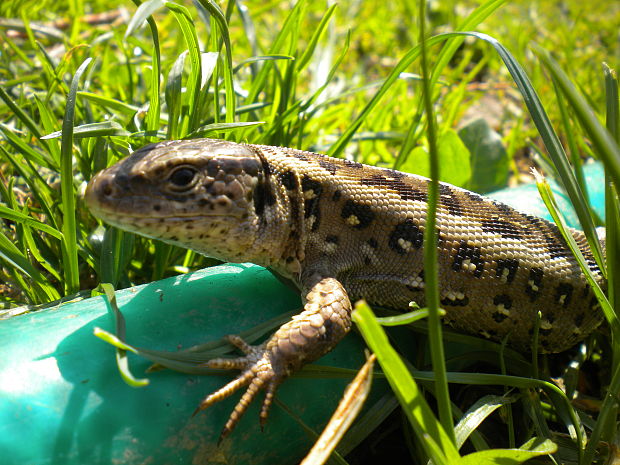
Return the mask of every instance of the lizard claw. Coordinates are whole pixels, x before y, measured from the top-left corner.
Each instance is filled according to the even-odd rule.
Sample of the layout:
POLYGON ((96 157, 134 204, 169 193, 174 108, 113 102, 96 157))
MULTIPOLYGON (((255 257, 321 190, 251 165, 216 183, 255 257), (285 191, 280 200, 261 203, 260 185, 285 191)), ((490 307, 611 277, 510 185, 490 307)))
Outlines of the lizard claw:
POLYGON ((335 345, 350 329, 351 321, 350 316, 351 304, 342 284, 333 278, 324 278, 316 282, 306 296, 306 303, 302 312, 280 327, 268 341, 257 346, 251 346, 237 336, 227 336, 228 341, 243 352, 244 356, 232 359, 217 358, 209 361, 204 365, 210 368, 231 369, 241 370, 241 374, 223 387, 206 397, 197 408, 194 414, 228 397, 242 387, 248 386, 229 418, 220 436, 220 441, 232 431, 254 398, 261 389, 265 390, 265 396, 260 412, 260 425, 264 426, 278 386, 291 374, 306 364, 317 359, 332 349, 335 345))
POLYGON ((226 340, 246 354, 245 356, 232 359, 217 358, 204 363, 208 368, 229 369, 239 369, 243 372, 236 378, 215 392, 207 396, 198 406, 193 415, 226 398, 244 386, 249 386, 235 407, 221 433, 218 444, 234 429, 243 414, 261 389, 265 389, 266 393, 259 416, 261 428, 265 426, 277 387, 289 374, 276 369, 271 360, 271 353, 265 348, 266 344, 251 346, 237 336, 227 336, 226 340))

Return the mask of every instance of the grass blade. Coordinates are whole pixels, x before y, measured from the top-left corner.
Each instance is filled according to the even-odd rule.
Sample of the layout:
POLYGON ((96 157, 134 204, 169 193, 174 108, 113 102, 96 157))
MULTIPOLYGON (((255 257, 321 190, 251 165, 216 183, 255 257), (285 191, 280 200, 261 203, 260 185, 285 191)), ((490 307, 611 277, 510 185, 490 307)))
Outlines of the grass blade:
MULTIPOLYGON (((620 265, 616 258, 620 252, 620 224, 613 220, 620 218, 620 203, 618 193, 618 185, 612 182, 606 174, 606 189, 605 193, 607 222, 606 227, 606 246, 607 258, 608 284, 608 295, 610 303, 614 308, 618 308, 620 296, 620 265)), ((606 114, 607 128, 616 142, 620 144, 620 114, 618 90, 618 82, 615 73, 605 65, 604 67, 607 109, 606 114)))
POLYGON ((76 204, 73 171, 73 133, 76 97, 79 81, 82 75, 87 69, 93 58, 87 58, 79 67, 72 79, 70 89, 67 100, 62 130, 61 153, 61 192, 63 216, 62 230, 64 239, 61 243, 63 259, 63 271, 65 279, 65 292, 70 295, 79 291, 79 276, 77 248, 76 204))
POLYGON ((608 130, 603 127, 596 118, 590 107, 583 96, 577 91, 564 72, 555 61, 551 57, 549 53, 540 47, 534 46, 534 49, 543 64, 550 73, 573 109, 577 117, 591 139, 593 144, 596 149, 597 154, 604 163, 615 185, 620 185, 620 149, 608 130))
POLYGON ((493 46, 505 64, 521 93, 528 109, 559 175, 562 183, 569 196, 576 211, 581 225, 587 237, 594 256, 602 271, 603 269, 602 250, 596 234, 594 224, 587 205, 585 197, 576 180, 568 161, 567 157, 536 92, 522 68, 510 52, 494 38, 485 34, 474 32, 464 32, 459 34, 473 36, 485 41, 493 46))
POLYGON ((617 395, 620 391, 620 364, 616 364, 614 368, 614 372, 605 397, 600 407, 600 412, 593 430, 591 434, 587 445, 583 454, 583 459, 581 463, 586 464, 593 463, 593 459, 600 440, 604 436, 611 436, 610 439, 617 434, 617 420, 618 404, 617 395), (604 434, 606 429, 610 429, 611 435, 604 434))
POLYGON ((557 451, 557 447, 552 441, 538 438, 533 438, 517 449, 495 449, 477 452, 465 456, 459 464, 464 465, 496 464, 509 465, 517 465, 538 456, 545 455, 551 455, 557 451))
POLYGON ((515 402, 511 398, 489 395, 480 399, 471 406, 458 423, 455 428, 456 440, 457 447, 461 448, 467 439, 487 417, 500 407, 515 402))
POLYGON ((603 312, 616 338, 620 338, 620 322, 601 288, 598 283, 575 241, 574 237, 569 232, 563 217, 558 208, 549 185, 539 173, 534 171, 536 178, 538 188, 541 196, 567 244, 575 257, 583 273, 596 296, 601 306, 603 312))
POLYGON ((236 105, 233 78, 232 51, 227 19, 217 3, 211 0, 198 0, 201 5, 210 13, 217 23, 222 40, 226 51, 225 58, 226 62, 223 68, 224 73, 226 113, 225 122, 230 123, 234 122, 234 116, 236 112, 236 105))
POLYGON ((182 116, 179 134, 182 137, 195 129, 199 119, 199 114, 198 101, 200 96, 200 92, 202 75, 202 63, 200 50, 196 30, 193 24, 189 10, 181 5, 167 1, 163 3, 174 15, 181 29, 183 37, 188 49, 191 66, 190 67, 190 72, 186 86, 186 94, 188 109, 182 116))
MULTIPOLYGON (((95 137, 116 135, 117 136, 126 136, 130 135, 130 132, 125 130, 120 124, 114 121, 104 121, 106 122, 90 123, 73 127, 73 137, 76 138, 95 137)), ((47 140, 62 137, 63 131, 57 131, 41 137, 42 140, 47 140)))
POLYGON ((456 444, 446 373, 445 356, 439 305, 438 261, 437 244, 438 237, 436 216, 439 193, 439 157, 437 143, 436 122, 433 107, 428 59, 428 53, 425 34, 426 26, 426 0, 419 0, 421 58, 423 99, 427 120, 430 174, 430 182, 428 186, 428 195, 426 221, 424 231, 424 263, 425 297, 429 315, 429 340, 431 348, 431 357, 433 369, 436 375, 435 381, 435 393, 437 400, 440 420, 444 430, 453 444, 456 444))
POLYGON ((259 121, 253 122, 219 123, 210 124, 200 127, 186 137, 191 138, 204 137, 209 134, 214 132, 219 133, 225 133, 249 127, 257 126, 265 124, 265 122, 259 121))
MULTIPOLYGON (((161 64, 161 54, 159 40, 159 35, 157 27, 153 18, 150 14, 146 19, 150 29, 153 42, 152 67, 150 86, 149 108, 145 120, 147 133, 156 133, 158 128, 161 110, 160 97, 160 81, 159 77, 162 73, 161 64)), ((154 9, 159 8, 160 0, 150 0, 153 4, 154 9)), ((140 0, 132 0, 135 5, 139 8, 141 5, 140 0)), ((151 137, 150 142, 155 141, 151 137)))
POLYGON ((130 386, 135 387, 143 387, 149 384, 149 380, 135 378, 129 369, 129 365, 126 352, 129 350, 136 353, 133 349, 125 344, 125 320, 117 305, 116 298, 113 286, 108 283, 101 283, 100 288, 103 292, 109 306, 109 308, 114 317, 116 325, 116 336, 106 332, 98 328, 94 328, 94 335, 111 344, 116 346, 116 359, 119 372, 124 381, 130 386))
POLYGON ((315 51, 318 42, 335 11, 335 10, 338 5, 334 2, 327 10, 322 17, 320 22, 310 39, 308 44, 305 48, 304 52, 297 62, 297 72, 301 71, 307 66, 315 51))
POLYGON ((189 51, 185 50, 176 59, 168 74, 165 89, 165 99, 167 106, 168 116, 167 139, 174 140, 181 138, 180 129, 180 119, 182 112, 182 102, 183 98, 182 89, 182 78, 185 60, 189 51))
MULTIPOLYGON (((407 52, 407 53, 397 64, 390 73, 377 93, 373 96, 353 122, 347 128, 335 143, 329 148, 328 155, 337 157, 340 154, 372 110, 400 76, 418 57, 421 51, 421 44, 418 44, 407 52)), ((463 25, 469 28, 474 27, 487 17, 503 4, 506 0, 489 0, 479 7, 468 19, 463 25)), ((426 39, 426 46, 431 47, 441 42, 448 41, 448 44, 452 44, 453 51, 447 50, 443 60, 447 63, 458 47, 465 38, 459 37, 459 33, 448 33, 446 34, 440 34, 426 39)))
POLYGON ((61 232, 51 226, 40 221, 30 216, 4 206, 0 204, 0 217, 24 224, 30 227, 37 229, 54 237, 57 239, 62 240, 63 236, 61 232))
POLYGON ((39 127, 25 111, 15 102, 11 98, 1 85, 0 88, 0 97, 13 113, 32 133, 37 139, 41 136, 41 132, 39 127))
POLYGON ((460 457, 450 437, 444 429, 441 423, 437 420, 423 397, 409 371, 394 349, 392 348, 382 327, 378 324, 370 307, 363 301, 357 303, 352 316, 367 344, 376 355, 381 367, 400 402, 415 432, 423 442, 426 452, 437 463, 456 463, 460 457))
MULTIPOLYGON (((84 91, 78 91, 77 95, 86 100, 97 104, 107 109, 126 115, 132 115, 140 111, 140 107, 111 98, 84 91)), ((159 122, 163 124, 167 122, 167 118, 162 118, 159 122)))

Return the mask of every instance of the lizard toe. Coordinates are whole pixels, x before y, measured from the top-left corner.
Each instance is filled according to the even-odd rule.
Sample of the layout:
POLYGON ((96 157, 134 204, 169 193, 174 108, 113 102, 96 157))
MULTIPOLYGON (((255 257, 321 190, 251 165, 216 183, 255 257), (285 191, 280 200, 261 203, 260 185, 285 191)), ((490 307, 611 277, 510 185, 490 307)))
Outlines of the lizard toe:
POLYGON ((230 434, 260 390, 264 389, 266 393, 260 412, 260 422, 261 428, 265 425, 277 388, 286 377, 288 373, 278 369, 279 363, 272 363, 272 352, 266 350, 265 345, 252 346, 246 343, 240 338, 236 336, 228 336, 227 340, 247 354, 245 356, 232 359, 219 358, 208 361, 204 365, 210 368, 231 369, 239 369, 243 372, 236 378, 204 399, 195 410, 194 415, 216 403, 228 397, 244 386, 249 386, 235 407, 224 427, 220 436, 219 442, 230 434))

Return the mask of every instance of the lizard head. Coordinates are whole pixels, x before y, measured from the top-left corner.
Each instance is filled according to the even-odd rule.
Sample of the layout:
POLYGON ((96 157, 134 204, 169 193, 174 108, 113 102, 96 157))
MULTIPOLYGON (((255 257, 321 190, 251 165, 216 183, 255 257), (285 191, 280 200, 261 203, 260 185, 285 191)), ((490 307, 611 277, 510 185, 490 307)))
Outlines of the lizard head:
POLYGON ((260 158, 250 147, 225 141, 204 139, 194 140, 167 141, 145 146, 111 167, 98 173, 88 184, 84 200, 94 215, 114 226, 145 236, 195 250, 200 253, 229 261, 244 261, 248 259, 259 228, 261 203, 264 199, 264 168, 260 158))

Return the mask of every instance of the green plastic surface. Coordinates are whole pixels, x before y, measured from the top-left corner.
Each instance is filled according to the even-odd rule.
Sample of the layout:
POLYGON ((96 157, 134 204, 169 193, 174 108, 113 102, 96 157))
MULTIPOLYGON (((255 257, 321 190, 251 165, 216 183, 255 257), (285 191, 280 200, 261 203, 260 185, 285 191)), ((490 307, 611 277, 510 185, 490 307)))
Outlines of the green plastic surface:
MULTIPOLYGON (((279 406, 274 405, 263 433, 258 424, 258 402, 253 403, 233 434, 217 447, 219 433, 239 397, 235 395, 192 417, 192 413, 202 398, 231 379, 231 371, 222 376, 194 376, 168 371, 147 374, 151 384, 143 388, 132 388, 122 381, 116 367, 114 348, 93 335, 94 326, 114 332, 113 319, 103 298, 98 297, 79 302, 66 304, 16 317, 0 323, 2 354, 0 361, 0 463, 7 465, 80 464, 116 464, 223 463, 238 464, 297 463, 314 441, 279 406)), ((127 322, 127 341, 139 347, 174 351, 180 346, 185 348, 248 329, 273 317, 300 307, 300 297, 281 284, 266 269, 244 264, 220 266, 118 292, 118 302, 127 322)), ((309 426, 319 430, 330 417, 349 379, 291 379, 280 386, 277 397, 309 426)), ((319 361, 322 365, 345 366, 358 369, 363 363, 363 342, 353 333, 335 350, 319 361)), ((150 362, 131 354, 130 361, 134 375, 141 377, 150 362)))

